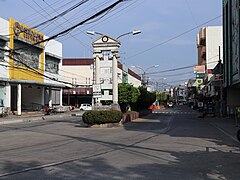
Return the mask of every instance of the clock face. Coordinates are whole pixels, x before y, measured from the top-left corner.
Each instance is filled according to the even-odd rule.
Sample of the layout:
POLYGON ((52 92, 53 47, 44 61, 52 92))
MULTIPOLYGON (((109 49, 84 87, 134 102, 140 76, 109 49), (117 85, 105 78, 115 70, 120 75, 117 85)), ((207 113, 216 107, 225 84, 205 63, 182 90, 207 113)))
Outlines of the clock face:
POLYGON ((107 42, 108 41, 108 37, 107 36, 103 36, 102 39, 103 42, 107 42))

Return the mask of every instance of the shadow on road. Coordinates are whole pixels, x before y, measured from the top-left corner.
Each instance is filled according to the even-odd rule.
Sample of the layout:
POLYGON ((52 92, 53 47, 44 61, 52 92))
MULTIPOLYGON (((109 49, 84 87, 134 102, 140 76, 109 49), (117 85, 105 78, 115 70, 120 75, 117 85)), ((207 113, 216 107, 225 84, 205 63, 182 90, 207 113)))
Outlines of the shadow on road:
MULTIPOLYGON (((94 154, 80 154, 78 158, 71 160, 66 160, 60 163, 46 165, 42 167, 40 162, 24 160, 20 162, 8 161, 1 162, 1 174, 6 173, 10 173, 2 177, 4 179, 34 179, 63 179, 157 179, 219 179, 223 180, 228 179, 240 179, 239 166, 240 152, 239 145, 231 141, 220 132, 216 130, 208 123, 208 119, 197 119, 195 114, 152 114, 143 118, 124 125, 124 128, 120 129, 112 130, 111 133, 119 133, 142 132, 143 137, 136 139, 130 143, 126 143, 120 140, 114 141, 105 138, 103 129, 101 129, 102 134, 95 137, 84 137, 80 135, 69 132, 53 132, 41 129, 32 130, 25 128, 25 130, 59 136, 81 143, 92 143, 97 145, 106 147, 106 150, 95 150, 94 154)), ((72 126, 76 127, 73 122, 72 126)))
POLYGON ((3 167, 2 171, 7 172, 4 177, 2 173, 0 179, 70 179, 147 179, 224 179, 240 179, 240 175, 238 172, 239 163, 236 163, 235 158, 239 159, 239 153, 230 152, 216 151, 183 152, 170 151, 147 148, 149 151, 145 151, 140 147, 135 147, 124 150, 126 152, 135 156, 141 156, 142 161, 136 161, 133 159, 129 164, 129 159, 123 157, 117 164, 108 159, 107 156, 91 158, 84 158, 70 162, 60 164, 41 167, 39 162, 16 162, 6 161, 1 163, 3 167), (224 157, 229 160, 218 159, 219 157, 224 157), (156 162, 150 164, 149 159, 156 162), (201 158, 201 164, 198 163, 201 158))

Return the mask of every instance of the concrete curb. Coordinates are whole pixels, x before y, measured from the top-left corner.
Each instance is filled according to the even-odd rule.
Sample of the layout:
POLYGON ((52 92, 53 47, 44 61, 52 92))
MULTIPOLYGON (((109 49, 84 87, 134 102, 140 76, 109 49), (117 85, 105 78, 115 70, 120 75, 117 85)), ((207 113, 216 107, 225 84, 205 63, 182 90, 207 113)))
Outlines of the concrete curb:
POLYGON ((73 115, 70 113, 66 113, 62 114, 62 113, 60 114, 46 115, 32 116, 28 116, 20 117, 22 116, 17 117, 9 118, 11 117, 1 118, 0 121, 0 125, 10 124, 26 122, 45 120, 52 120, 57 118, 70 117, 73 115))
POLYGON ((96 124, 88 127, 91 128, 116 128, 123 127, 123 124, 121 123, 107 123, 105 124, 100 124, 98 125, 96 124))

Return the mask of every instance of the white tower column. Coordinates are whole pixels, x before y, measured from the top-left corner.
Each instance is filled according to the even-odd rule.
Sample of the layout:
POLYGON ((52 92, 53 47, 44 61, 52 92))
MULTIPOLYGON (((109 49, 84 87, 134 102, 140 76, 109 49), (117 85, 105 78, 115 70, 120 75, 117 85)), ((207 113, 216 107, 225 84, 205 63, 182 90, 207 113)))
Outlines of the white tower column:
POLYGON ((11 87, 9 83, 6 83, 6 98, 5 107, 11 107, 11 87))
POLYGON ((96 79, 95 80, 96 84, 100 84, 100 59, 99 55, 96 55, 95 66, 95 77, 96 79))
POLYGON ((44 100, 45 102, 45 87, 41 87, 41 105, 43 105, 44 107, 45 103, 44 100))
MULTIPOLYGON (((99 55, 96 55, 95 62, 95 84, 99 85, 100 83, 100 72, 101 74, 100 70, 101 72, 100 65, 100 59, 99 55)), ((96 98, 96 102, 99 103, 100 103, 99 98, 96 98)))
POLYGON ((112 67, 112 78, 113 94, 113 104, 118 104, 118 83, 117 70, 118 66, 116 54, 114 56, 113 54, 112 67))
POLYGON ((60 106, 64 105, 62 104, 62 100, 63 88, 60 88, 60 106))
POLYGON ((52 88, 49 88, 49 107, 52 108, 52 88))
POLYGON ((20 117, 21 113, 21 84, 18 84, 17 87, 17 115, 19 115, 20 117))

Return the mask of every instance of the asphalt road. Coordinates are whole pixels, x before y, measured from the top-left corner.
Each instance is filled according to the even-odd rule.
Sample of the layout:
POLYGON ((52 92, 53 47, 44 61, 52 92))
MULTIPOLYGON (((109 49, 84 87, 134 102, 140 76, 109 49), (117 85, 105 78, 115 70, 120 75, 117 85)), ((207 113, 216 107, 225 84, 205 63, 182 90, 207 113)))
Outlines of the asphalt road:
POLYGON ((156 112, 146 117, 124 125, 123 127, 107 128, 86 128, 81 121, 80 117, 66 117, 59 119, 37 121, 3 125, 0 126, 0 179, 100 179, 190 179, 219 179, 223 180, 228 179, 240 179, 240 148, 239 144, 210 124, 207 119, 198 118, 198 114, 194 111, 184 106, 180 106, 174 108, 156 112))

